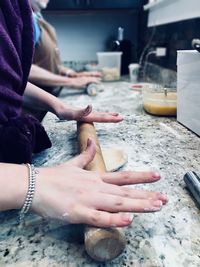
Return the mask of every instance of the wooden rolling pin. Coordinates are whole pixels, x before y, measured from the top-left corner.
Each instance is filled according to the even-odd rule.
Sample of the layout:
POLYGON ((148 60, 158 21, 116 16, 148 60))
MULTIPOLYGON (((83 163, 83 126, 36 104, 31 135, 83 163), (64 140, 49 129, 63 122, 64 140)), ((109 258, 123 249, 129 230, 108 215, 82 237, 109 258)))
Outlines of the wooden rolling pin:
MULTIPOLYGON (((119 228, 101 228, 89 226, 86 226, 84 234, 85 244, 85 248, 89 256, 95 260, 103 262, 114 259, 121 254, 125 247, 126 243, 125 237, 122 230, 119 228)), ((103 158, 100 145, 98 139, 93 123, 77 123, 77 128, 78 140, 79 148, 80 152, 84 151, 87 145, 88 138, 92 139, 96 144, 96 154, 92 162, 87 165, 85 169, 93 171, 104 172, 106 171, 106 167, 103 158)))

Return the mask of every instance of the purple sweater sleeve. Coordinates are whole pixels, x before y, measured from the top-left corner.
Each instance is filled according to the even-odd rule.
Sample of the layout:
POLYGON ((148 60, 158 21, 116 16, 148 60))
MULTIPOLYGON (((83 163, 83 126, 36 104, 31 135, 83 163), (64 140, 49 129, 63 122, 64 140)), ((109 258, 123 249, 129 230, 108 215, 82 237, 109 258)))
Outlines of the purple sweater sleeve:
POLYGON ((36 119, 31 116, 22 116, 22 109, 23 95, 27 82, 32 60, 34 45, 33 40, 32 14, 29 4, 27 0, 1 0, 0 11, 0 161, 22 163, 31 161, 32 153, 40 151, 52 145, 43 127, 36 119))

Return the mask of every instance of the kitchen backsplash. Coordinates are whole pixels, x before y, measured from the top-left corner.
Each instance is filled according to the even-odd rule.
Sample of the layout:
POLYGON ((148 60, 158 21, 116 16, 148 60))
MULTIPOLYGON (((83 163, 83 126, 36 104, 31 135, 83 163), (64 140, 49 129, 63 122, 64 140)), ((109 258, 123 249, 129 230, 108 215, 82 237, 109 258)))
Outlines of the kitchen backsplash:
MULTIPOLYGON (((156 28, 147 28, 147 18, 144 14, 142 20, 140 20, 139 31, 139 40, 138 55, 141 55, 142 51, 149 41, 151 37, 152 39, 148 48, 148 51, 155 49, 157 47, 166 47, 167 53, 165 57, 155 57, 155 55, 151 55, 148 57, 148 61, 145 65, 145 76, 139 78, 144 81, 154 81, 172 87, 176 85, 176 70, 177 50, 192 49, 191 42, 193 38, 200 38, 200 19, 193 19, 165 25, 154 27, 156 28)), ((90 60, 80 60, 78 61, 75 60, 71 61, 64 61, 65 65, 74 69, 78 71, 83 70, 86 64, 94 64, 97 62, 90 60)), ((139 56, 137 60, 139 62, 139 56)))
MULTIPOLYGON (((176 88, 177 82, 177 75, 176 71, 163 67, 157 64, 149 63, 147 63, 145 67, 145 73, 142 72, 139 79, 140 82, 154 82, 160 84, 161 84, 166 87, 175 88, 176 88)), ((141 70, 144 71, 144 69, 141 70)))
POLYGON ((143 15, 143 21, 140 26, 140 30, 139 43, 141 45, 139 55, 150 39, 152 38, 150 45, 148 50, 153 49, 157 47, 166 47, 167 51, 167 55, 164 57, 157 58, 153 55, 149 56, 148 61, 149 62, 174 70, 176 70, 176 66, 177 50, 188 50, 192 49, 191 42, 193 38, 200 38, 200 19, 194 19, 173 23, 155 27, 156 28, 146 28, 147 19, 143 15))
POLYGON ((91 65, 96 64, 97 64, 97 61, 93 61, 89 60, 88 61, 84 60, 80 61, 82 60, 78 61, 74 60, 75 61, 64 61, 63 64, 67 67, 72 69, 76 71, 81 71, 85 70, 85 66, 89 64, 91 65))

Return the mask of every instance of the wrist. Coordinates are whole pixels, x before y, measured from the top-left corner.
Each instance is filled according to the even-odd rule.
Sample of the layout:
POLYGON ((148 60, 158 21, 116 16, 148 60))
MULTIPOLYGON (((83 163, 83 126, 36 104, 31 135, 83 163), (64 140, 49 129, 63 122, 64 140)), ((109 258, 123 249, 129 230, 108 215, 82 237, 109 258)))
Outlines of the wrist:
POLYGON ((66 77, 67 81, 66 79, 66 86, 73 88, 79 89, 83 87, 79 78, 80 77, 74 76, 76 77, 66 77))
POLYGON ((37 214, 42 216, 46 216, 48 212, 48 207, 44 207, 46 206, 46 203, 50 202, 51 194, 54 188, 54 183, 52 183, 52 178, 57 176, 53 169, 55 168, 46 167, 42 167, 38 169, 38 172, 36 180, 35 189, 35 193, 32 204, 31 209, 34 213, 38 213, 37 214))
POLYGON ((20 176, 19 174, 15 185, 15 181, 14 180, 13 185, 16 189, 16 187, 20 190, 16 190, 16 191, 13 195, 13 202, 15 207, 13 208, 16 209, 21 209, 23 205, 26 198, 27 192, 28 192, 29 180, 29 171, 26 165, 23 165, 19 167, 21 167, 20 176))
POLYGON ((26 166, 25 165, 9 164, 0 164, 0 176, 2 188, 0 196, 0 210, 20 209, 22 207, 25 200, 28 188, 28 170, 26 166))
POLYGON ((58 117, 58 118, 63 119, 59 117, 62 116, 59 114, 63 114, 64 110, 65 112, 66 106, 63 102, 59 100, 60 101, 56 101, 58 102, 54 104, 52 110, 50 111, 58 117))
POLYGON ((20 210, 19 218, 20 222, 22 222, 26 213, 28 213, 32 207, 33 199, 35 194, 35 190, 36 176, 37 175, 39 171, 37 170, 33 164, 26 164, 27 167, 29 172, 28 179, 28 188, 25 200, 24 201, 22 208, 20 210))

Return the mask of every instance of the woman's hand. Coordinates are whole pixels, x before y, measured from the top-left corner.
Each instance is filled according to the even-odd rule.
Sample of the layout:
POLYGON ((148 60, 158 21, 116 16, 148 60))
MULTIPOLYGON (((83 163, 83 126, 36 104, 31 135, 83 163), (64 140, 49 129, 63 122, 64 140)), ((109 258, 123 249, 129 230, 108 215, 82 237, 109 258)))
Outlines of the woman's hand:
POLYGON ((95 77, 102 78, 103 74, 102 76, 102 72, 98 71, 86 71, 84 72, 80 72, 76 73, 77 76, 75 77, 95 77))
POLYGON ((73 120, 85 122, 100 122, 105 123, 109 122, 112 123, 116 123, 122 121, 123 119, 118 113, 112 112, 96 112, 92 111, 92 107, 93 106, 89 105, 85 108, 81 109, 77 109, 70 107, 68 107, 64 105, 60 105, 58 109, 57 109, 55 113, 60 120, 73 120))
POLYGON ((77 72, 72 69, 64 67, 65 66, 60 66, 59 71, 60 71, 60 75, 71 77, 73 78, 78 77, 93 77, 102 78, 102 73, 99 71, 89 71, 77 72))
POLYGON ((96 83, 96 84, 100 83, 101 79, 97 77, 87 76, 79 76, 81 77, 77 76, 79 77, 74 77, 70 78, 70 82, 68 79, 68 86, 75 88, 83 88, 87 86, 88 84, 92 83, 96 83))
POLYGON ((59 71, 60 69, 60 75, 66 76, 74 78, 79 77, 93 77, 102 78, 102 73, 99 71, 91 71, 77 72, 72 69, 64 67, 65 66, 60 66, 59 71))
POLYGON ((48 168, 40 168, 37 176, 36 189, 32 207, 33 211, 45 217, 60 219, 68 223, 81 223, 103 227, 107 227, 116 226, 120 227, 129 225, 132 221, 132 212, 154 212, 160 210, 163 204, 167 203, 167 197, 160 193, 134 189, 122 186, 125 185, 154 182, 160 179, 160 174, 153 172, 128 172, 106 173, 100 173, 89 171, 82 169, 94 158, 96 151, 94 142, 88 139, 88 144, 86 150, 78 156, 67 162, 56 167, 48 168))
POLYGON ((73 77, 77 77, 76 74, 77 76, 77 72, 70 68, 68 68, 62 65, 60 65, 59 68, 59 74, 64 76, 73 77))
POLYGON ((30 83, 28 83, 25 92, 24 100, 28 106, 33 105, 39 109, 44 109, 49 111, 56 115, 60 120, 72 120, 88 122, 112 122, 114 123, 119 122, 123 120, 123 118, 116 113, 97 112, 93 112, 92 110, 92 106, 89 105, 85 108, 75 108, 71 106, 64 104, 61 100, 39 88, 30 83))

